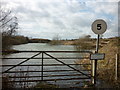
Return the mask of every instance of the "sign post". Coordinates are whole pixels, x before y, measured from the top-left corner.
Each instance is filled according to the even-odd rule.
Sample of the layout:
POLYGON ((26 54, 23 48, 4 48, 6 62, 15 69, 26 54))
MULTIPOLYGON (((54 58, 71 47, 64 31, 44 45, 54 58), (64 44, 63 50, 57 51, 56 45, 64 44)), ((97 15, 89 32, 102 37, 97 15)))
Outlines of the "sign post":
MULTIPOLYGON (((102 34, 106 31, 107 27, 107 25, 105 21, 101 19, 97 19, 99 20, 95 20, 92 25, 92 30, 96 35, 97 33, 97 40, 96 45, 96 49, 95 53, 97 54, 99 50, 99 42, 100 34, 102 34)), ((97 69, 97 60, 99 59, 96 59, 92 61, 92 82, 95 86, 96 85, 96 81, 97 69)))

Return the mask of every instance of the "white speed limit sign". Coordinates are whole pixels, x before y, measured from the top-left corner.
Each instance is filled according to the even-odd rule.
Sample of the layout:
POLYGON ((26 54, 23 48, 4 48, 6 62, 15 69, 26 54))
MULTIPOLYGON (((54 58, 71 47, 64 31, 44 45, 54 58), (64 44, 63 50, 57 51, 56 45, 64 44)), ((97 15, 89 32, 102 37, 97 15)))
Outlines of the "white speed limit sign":
POLYGON ((97 19, 99 20, 95 20, 92 25, 92 31, 96 34, 102 34, 106 31, 107 27, 107 25, 105 21, 101 19, 97 19))

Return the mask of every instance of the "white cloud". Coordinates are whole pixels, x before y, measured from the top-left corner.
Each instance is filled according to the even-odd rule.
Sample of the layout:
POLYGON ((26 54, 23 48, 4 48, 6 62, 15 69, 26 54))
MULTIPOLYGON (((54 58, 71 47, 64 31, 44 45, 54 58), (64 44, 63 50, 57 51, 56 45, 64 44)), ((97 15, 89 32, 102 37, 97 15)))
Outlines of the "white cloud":
POLYGON ((104 3, 104 1, 109 2, 119 2, 119 0, 102 0, 104 3))
POLYGON ((90 34, 93 36, 95 36, 92 31, 91 29, 91 25, 94 20, 100 18, 105 19, 108 24, 108 29, 110 30, 105 33, 105 37, 109 37, 115 35, 117 30, 116 31, 117 23, 117 3, 115 3, 119 0, 115 0, 114 2, 111 2, 112 0, 69 0, 28 0, 30 1, 24 0, 4 0, 4 5, 6 4, 8 9, 10 7, 17 16, 18 17, 21 29, 20 33, 24 35, 26 35, 34 37, 47 38, 51 38, 55 36, 55 34, 59 34, 61 37, 66 38, 77 38, 83 35, 90 34), (115 33, 112 35, 108 33, 112 33, 110 32, 115 33))

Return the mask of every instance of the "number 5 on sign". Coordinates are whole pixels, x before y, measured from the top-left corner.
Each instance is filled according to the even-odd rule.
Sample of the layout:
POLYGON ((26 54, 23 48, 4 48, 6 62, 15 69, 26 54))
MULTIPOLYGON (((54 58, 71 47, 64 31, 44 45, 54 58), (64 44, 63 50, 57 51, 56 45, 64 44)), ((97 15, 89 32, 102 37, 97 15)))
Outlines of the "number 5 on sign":
POLYGON ((101 30, 102 26, 101 28, 101 24, 97 24, 97 30, 101 30))
POLYGON ((97 19, 99 20, 94 21, 92 25, 92 29, 95 34, 102 34, 106 31, 107 27, 107 25, 105 21, 101 19, 97 19))

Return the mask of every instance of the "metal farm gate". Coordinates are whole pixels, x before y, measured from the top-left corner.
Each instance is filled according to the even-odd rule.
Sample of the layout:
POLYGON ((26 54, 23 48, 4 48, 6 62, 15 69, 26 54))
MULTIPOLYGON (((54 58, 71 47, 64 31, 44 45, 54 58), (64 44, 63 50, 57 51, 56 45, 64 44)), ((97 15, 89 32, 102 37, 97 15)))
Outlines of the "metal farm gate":
POLYGON ((92 54, 92 52, 90 51, 17 51, 15 52, 20 54, 20 57, 4 57, 1 59, 8 60, 13 60, 17 61, 18 59, 18 63, 13 65, 9 64, 4 64, 2 65, 3 71, 2 73, 3 77, 7 77, 10 79, 6 80, 3 79, 3 84, 10 83, 14 83, 15 86, 21 88, 29 88, 33 87, 36 83, 39 83, 44 81, 46 82, 55 84, 60 85, 66 87, 76 87, 84 85, 86 81, 87 82, 92 83, 92 79, 94 78, 92 74, 92 64, 90 58, 90 54, 92 54), (22 54, 26 55, 26 57, 22 57, 22 54), (77 63, 73 61, 78 61, 77 63), (71 82, 72 84, 73 86, 71 86, 71 82), (31 63, 28 62, 31 61, 31 63), (37 60, 36 62, 34 61, 37 60), (75 85, 73 85, 74 83, 75 85), (28 56, 30 57, 27 57, 28 56))

